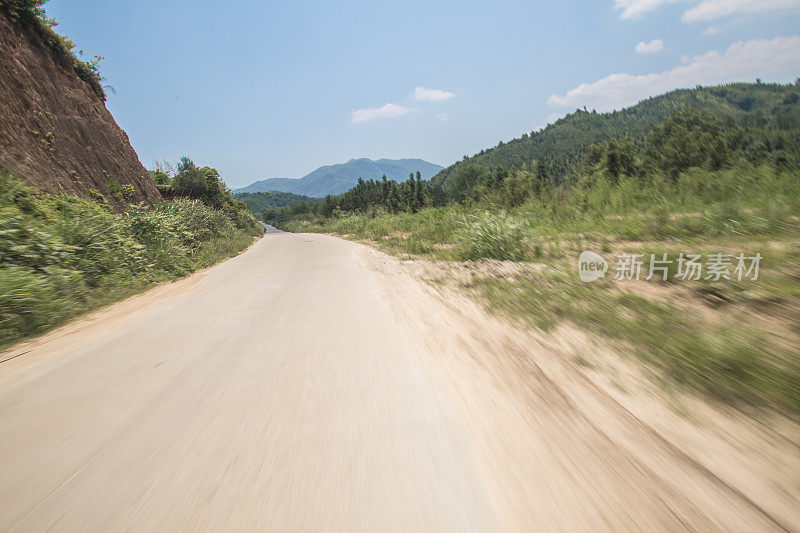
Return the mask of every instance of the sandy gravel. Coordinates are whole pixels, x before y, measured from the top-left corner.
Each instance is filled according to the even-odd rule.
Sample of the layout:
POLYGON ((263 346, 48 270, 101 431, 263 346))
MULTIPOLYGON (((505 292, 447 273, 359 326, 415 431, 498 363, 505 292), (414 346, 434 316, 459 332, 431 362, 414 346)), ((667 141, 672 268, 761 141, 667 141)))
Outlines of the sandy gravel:
POLYGON ((364 246, 328 236, 270 232, 245 253, 214 268, 125 301, 0 355, 0 530, 41 531, 177 530, 368 531, 679 530, 798 530, 798 449, 791 429, 776 436, 745 422, 709 415, 712 425, 687 421, 651 395, 615 392, 600 378, 578 368, 566 349, 490 316, 471 300, 421 283, 411 267, 364 246))

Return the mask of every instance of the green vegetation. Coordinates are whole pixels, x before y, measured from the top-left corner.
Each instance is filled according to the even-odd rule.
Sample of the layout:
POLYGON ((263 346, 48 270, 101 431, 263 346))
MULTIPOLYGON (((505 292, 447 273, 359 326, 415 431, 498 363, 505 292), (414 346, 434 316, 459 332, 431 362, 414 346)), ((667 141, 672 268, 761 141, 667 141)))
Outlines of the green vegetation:
POLYGON ((322 166, 299 179, 279 178, 271 178, 255 182, 248 186, 235 191, 235 193, 280 191, 320 198, 329 195, 335 195, 343 193, 355 186, 359 178, 375 178, 384 175, 394 178, 400 178, 411 172, 421 171, 423 178, 431 177, 443 168, 442 167, 419 159, 405 159, 393 160, 389 159, 371 160, 363 159, 352 159, 345 163, 322 166))
POLYGON ((456 235, 456 241, 460 247, 460 255, 463 259, 472 260, 489 257, 500 260, 523 260, 526 254, 525 237, 522 222, 508 216, 504 211, 497 213, 486 212, 480 215, 471 215, 468 220, 456 235))
POLYGON ((613 139, 627 139, 638 152, 648 147, 650 131, 669 117, 674 111, 690 107, 714 115, 718 126, 725 130, 726 140, 732 149, 737 151, 750 162, 759 162, 767 158, 780 163, 797 165, 800 161, 800 88, 796 85, 731 83, 726 85, 677 90, 645 100, 632 107, 609 113, 601 113, 579 109, 542 130, 524 134, 519 138, 482 151, 451 166, 439 173, 433 181, 449 188, 466 167, 476 166, 486 171, 500 167, 519 169, 534 172, 539 166, 558 184, 568 181, 578 172, 591 145, 604 143, 613 139))
POLYGON ((238 199, 244 203, 255 213, 259 213, 268 208, 283 207, 303 202, 315 202, 320 200, 307 196, 284 192, 259 192, 257 193, 240 193, 233 195, 238 199))
MULTIPOLYGON (((734 405, 777 408, 800 412, 800 363, 797 359, 799 330, 789 331, 777 321, 765 320, 764 313, 776 311, 786 304, 796 305, 800 294, 800 282, 784 274, 780 277, 791 286, 792 299, 768 286, 762 294, 748 294, 747 283, 731 286, 698 284, 685 287, 624 287, 613 279, 581 284, 572 272, 552 270, 534 274, 528 273, 514 281, 489 277, 476 280, 472 288, 493 308, 502 313, 548 331, 561 323, 569 323, 599 338, 609 339, 621 350, 628 349, 678 383, 734 405), (715 300, 704 300, 714 294, 715 300), (648 290, 665 292, 652 294, 648 290)), ((800 258, 796 253, 792 256, 771 256, 769 260, 796 261, 800 258)), ((794 328, 800 326, 794 317, 794 328)))
POLYGON ((274 224, 279 224, 301 217, 309 218, 317 215, 327 218, 338 216, 343 212, 368 212, 373 216, 380 210, 390 213, 407 212, 415 213, 426 206, 443 206, 446 200, 444 192, 441 187, 425 182, 421 179, 421 172, 409 175, 408 180, 398 183, 394 180, 390 180, 384 175, 381 180, 366 180, 359 178, 355 187, 339 196, 326 196, 320 203, 299 203, 280 208, 267 208, 261 214, 262 219, 274 224))
POLYGON ((800 172, 796 163, 800 149, 800 87, 735 84, 730 86, 676 92, 612 114, 577 113, 542 132, 535 143, 562 138, 563 146, 554 141, 546 159, 520 160, 519 166, 489 168, 487 161, 511 152, 498 148, 451 167, 430 182, 413 179, 401 184, 369 181, 301 212, 296 206, 264 214, 270 222, 286 230, 334 233, 370 242, 394 254, 450 261, 452 265, 481 258, 518 261, 519 274, 509 277, 486 275, 466 283, 464 287, 494 310, 548 332, 565 323, 587 331, 594 337, 642 358, 666 380, 740 407, 766 407, 800 413, 800 240, 800 172), (681 280, 672 278, 634 281, 613 279, 619 253, 668 254, 674 259, 681 253, 759 253, 763 256, 759 280, 681 280), (602 252, 611 266, 605 280, 581 283, 575 266, 581 250, 602 252), (674 108, 660 119, 646 112, 669 105, 674 108), (706 102, 700 107, 678 106, 675 99, 706 102), (603 141, 585 144, 588 133, 603 141), (586 144, 580 156, 571 152, 586 144), (616 136, 624 124, 628 134, 616 136))
POLYGON ((217 170, 209 166, 199 167, 188 157, 182 157, 177 166, 177 170, 169 163, 157 163, 155 169, 149 171, 151 177, 164 198, 168 199, 181 198, 189 198, 201 201, 205 204, 224 213, 235 222, 236 226, 245 229, 251 228, 254 222, 253 216, 246 204, 232 196, 217 170))
POLYGON ((197 199, 179 198, 151 206, 130 206, 126 213, 113 213, 105 204, 66 195, 36 194, 5 172, 0 177, 0 322, 0 346, 9 344, 28 336, 43 332, 81 313, 148 288, 159 282, 177 278, 236 254, 253 242, 254 237, 261 234, 261 228, 244 205, 233 200, 216 208, 197 199))
MULTIPOLYGON (((59 34, 53 30, 57 23, 54 18, 47 18, 44 7, 48 0, 0 0, 0 9, 5 9, 11 16, 15 20, 34 29, 51 49, 69 62, 79 77, 91 86, 96 95, 104 101, 107 99, 103 83, 104 79, 99 70, 99 63, 106 58, 100 55, 95 55, 89 60, 80 59, 73 51, 77 45, 65 36, 59 34)), ((78 55, 83 55, 81 50, 78 55)))

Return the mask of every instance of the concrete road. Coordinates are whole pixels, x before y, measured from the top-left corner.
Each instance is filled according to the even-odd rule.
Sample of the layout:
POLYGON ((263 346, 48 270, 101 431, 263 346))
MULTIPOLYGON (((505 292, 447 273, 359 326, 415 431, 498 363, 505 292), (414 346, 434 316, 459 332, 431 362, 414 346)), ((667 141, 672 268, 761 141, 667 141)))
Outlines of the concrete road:
POLYGON ((0 365, 0 530, 41 531, 179 530, 366 531, 479 531, 545 529, 727 529, 781 529, 782 525, 754 501, 685 461, 619 416, 600 428, 536 373, 528 372, 523 397, 513 390, 522 384, 502 378, 516 371, 484 359, 491 351, 472 338, 482 337, 474 322, 436 301, 426 288, 374 266, 365 247, 331 237, 270 231, 247 252, 212 269, 127 300, 31 343, 4 353, 0 365), (616 425, 630 429, 624 439, 644 440, 634 446, 617 444, 604 433, 616 425))

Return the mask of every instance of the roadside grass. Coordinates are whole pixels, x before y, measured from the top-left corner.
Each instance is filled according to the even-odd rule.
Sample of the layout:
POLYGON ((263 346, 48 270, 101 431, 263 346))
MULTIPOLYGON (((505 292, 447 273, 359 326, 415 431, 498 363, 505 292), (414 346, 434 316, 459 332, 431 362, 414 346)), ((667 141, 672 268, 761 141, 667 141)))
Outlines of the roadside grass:
POLYGON ((544 331, 549 331, 562 323, 568 323, 606 339, 622 352, 629 353, 658 368, 672 381, 736 407, 762 407, 800 414, 800 241, 794 224, 771 236, 760 235, 695 238, 682 242, 673 239, 646 242, 617 241, 604 251, 610 266, 605 278, 589 283, 582 282, 578 277, 577 258, 584 245, 597 242, 572 243, 565 257, 546 259, 547 268, 510 279, 495 277, 476 278, 466 288, 493 310, 544 331), (680 252, 700 254, 704 257, 717 252, 762 254, 758 280, 712 280, 685 281, 675 279, 676 265, 672 263, 666 283, 657 275, 650 281, 645 280, 650 253, 659 258, 663 252, 674 260, 680 252), (616 280, 613 258, 617 253, 642 253, 644 262, 641 281, 616 280))
POLYGON ((510 278, 488 276, 475 278, 466 288, 491 309, 545 331, 567 322, 601 337, 664 372, 672 381, 721 401, 742 407, 763 407, 800 413, 800 180, 795 172, 744 165, 712 173, 692 168, 673 184, 657 180, 646 186, 629 177, 612 187, 603 179, 566 197, 553 196, 511 208, 484 203, 424 209, 417 213, 373 213, 351 214, 329 219, 295 219, 284 225, 283 230, 333 233, 369 243, 394 255, 460 262, 485 258, 538 263, 545 267, 510 278), (680 253, 762 253, 761 270, 758 281, 674 281, 676 264, 670 266, 671 282, 619 282, 613 279, 615 263, 611 261, 606 279, 583 284, 577 276, 577 256, 586 249, 610 256, 620 253, 644 254, 645 266, 651 254, 667 253, 673 260, 680 253))
POLYGON ((300 217, 281 224, 280 228, 288 231, 331 233, 358 240, 370 240, 385 251, 425 256, 432 259, 467 260, 482 257, 502 259, 512 256, 520 260, 536 260, 564 256, 564 248, 579 243, 605 249, 618 242, 688 242, 712 238, 781 235, 797 224, 800 213, 800 177, 788 171, 780 171, 768 166, 757 167, 741 166, 712 173, 692 168, 673 184, 658 178, 643 186, 637 178, 622 178, 613 187, 603 180, 589 188, 579 188, 567 196, 554 191, 548 196, 512 208, 486 203, 423 209, 416 213, 407 212, 392 214, 379 210, 368 213, 351 213, 332 218, 300 217), (521 250, 509 250, 509 239, 519 240, 521 250))
POLYGON ((52 328, 77 315, 150 288, 160 282, 178 278, 237 254, 252 242, 259 231, 255 221, 249 227, 197 201, 181 199, 152 206, 131 206, 126 213, 118 214, 95 202, 66 195, 35 194, 20 182, 5 174, 0 174, 0 348, 52 328))
POLYGON ((607 278, 588 283, 581 282, 574 265, 562 261, 557 267, 509 279, 494 277, 475 278, 466 288, 495 311, 547 332, 562 323, 568 323, 608 340, 621 351, 631 353, 660 369, 672 380, 728 404, 800 412, 800 279, 781 273, 772 261, 788 259, 771 256, 764 259, 764 268, 758 281, 714 283, 705 282, 619 281, 607 278), (775 307, 786 310, 783 317, 776 316, 775 307))

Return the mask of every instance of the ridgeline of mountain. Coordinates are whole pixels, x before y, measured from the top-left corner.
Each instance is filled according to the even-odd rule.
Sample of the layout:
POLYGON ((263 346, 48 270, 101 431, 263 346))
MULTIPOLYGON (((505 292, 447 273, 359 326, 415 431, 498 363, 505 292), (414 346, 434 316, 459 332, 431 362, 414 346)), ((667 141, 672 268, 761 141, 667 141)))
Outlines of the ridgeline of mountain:
POLYGON ((578 170, 589 145, 617 138, 628 138, 637 149, 645 147, 648 132, 655 126, 665 120, 675 110, 691 106, 712 113, 720 118, 726 126, 739 131, 737 144, 741 145, 748 159, 756 160, 762 152, 789 151, 791 146, 797 147, 799 139, 790 144, 781 139, 800 124, 800 88, 797 83, 792 85, 753 83, 736 83, 690 89, 680 89, 647 99, 625 109, 604 113, 579 109, 543 129, 497 145, 457 162, 437 174, 432 181, 446 187, 459 169, 469 165, 476 165, 488 169, 500 167, 532 170, 540 160, 547 174, 557 182, 578 170), (764 128, 784 132, 775 136, 774 143, 767 147, 757 135, 764 128))
POLYGON ((139 160, 125 132, 119 127, 106 107, 96 71, 86 70, 94 68, 75 58, 64 46, 52 29, 19 3, 0 1, 0 168, 6 169, 38 190, 51 193, 68 192, 86 197, 105 198, 109 203, 121 206, 123 200, 151 202, 160 200, 161 196, 139 160))
POLYGON ((234 190, 233 193, 278 192, 288 192, 301 195, 321 198, 327 195, 336 195, 345 192, 357 184, 359 177, 365 180, 374 179, 378 180, 384 175, 391 179, 404 180, 408 178, 409 173, 419 171, 424 179, 429 179, 444 167, 418 159, 401 159, 397 160, 385 159, 373 160, 362 158, 351 160, 345 163, 323 166, 299 179, 281 178, 271 178, 258 181, 246 187, 234 190))

